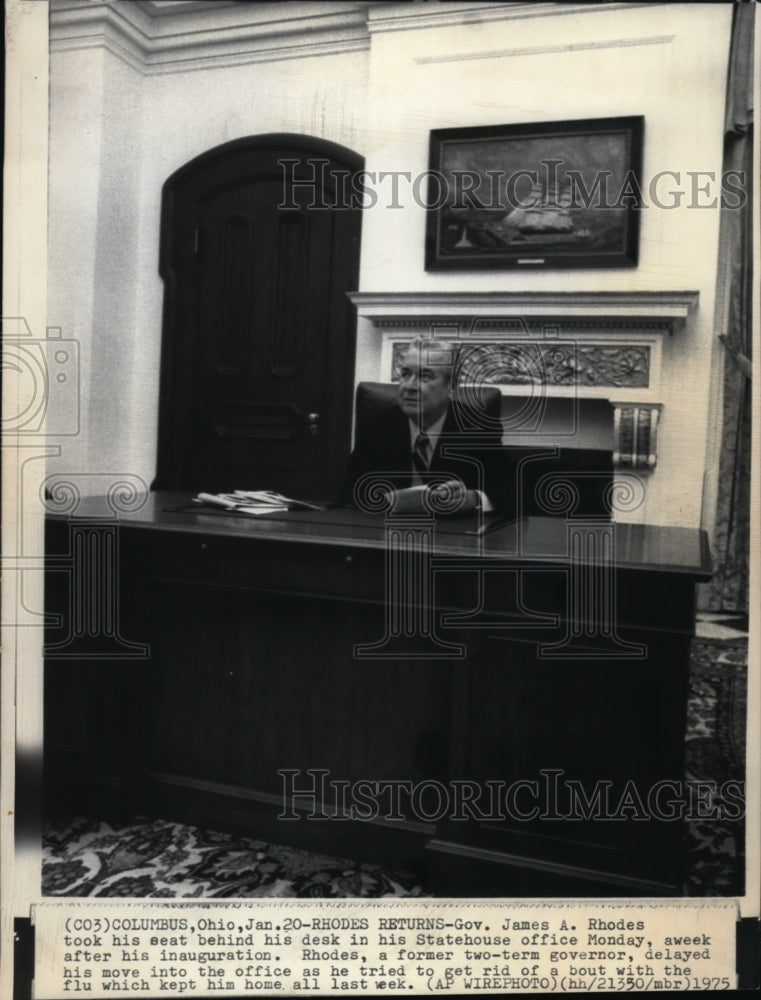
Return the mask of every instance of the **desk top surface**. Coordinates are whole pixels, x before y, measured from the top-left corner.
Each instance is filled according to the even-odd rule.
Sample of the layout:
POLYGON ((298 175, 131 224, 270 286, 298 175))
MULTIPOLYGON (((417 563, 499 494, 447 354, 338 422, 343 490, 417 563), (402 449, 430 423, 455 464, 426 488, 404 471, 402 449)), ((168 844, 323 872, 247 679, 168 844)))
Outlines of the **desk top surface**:
POLYGON ((585 526, 591 534, 586 559, 593 564, 611 558, 593 538, 614 537, 614 564, 621 569, 668 572, 691 575, 699 579, 710 579, 711 566, 706 534, 699 529, 580 520, 567 522, 564 518, 532 517, 506 524, 489 515, 437 519, 429 523, 421 516, 400 518, 367 513, 351 508, 328 508, 318 511, 277 513, 260 516, 235 514, 192 506, 190 494, 159 492, 136 497, 127 509, 115 515, 114 504, 103 497, 82 498, 73 512, 48 512, 49 521, 118 523, 121 527, 193 535, 316 545, 345 545, 355 548, 385 549, 389 527, 403 524, 422 529, 427 522, 433 530, 436 557, 479 557, 502 562, 506 559, 523 564, 570 562, 569 526, 585 526))

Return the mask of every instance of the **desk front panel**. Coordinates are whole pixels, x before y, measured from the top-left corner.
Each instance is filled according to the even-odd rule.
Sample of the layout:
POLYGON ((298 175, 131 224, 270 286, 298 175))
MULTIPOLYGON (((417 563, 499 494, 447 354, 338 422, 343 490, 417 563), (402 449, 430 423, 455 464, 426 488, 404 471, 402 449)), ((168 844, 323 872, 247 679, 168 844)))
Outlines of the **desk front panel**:
MULTIPOLYGON (((76 632, 67 616, 48 642, 65 641, 45 672, 49 790, 60 798, 84 778, 90 802, 95 786, 125 789, 130 807, 165 812, 174 809, 166 789, 183 787, 199 800, 197 819, 211 822, 201 800, 222 796, 238 801, 237 820, 244 825, 250 803, 266 803, 281 813, 286 770, 297 771, 296 786, 309 789, 319 769, 338 782, 475 782, 545 781, 544 773, 559 772, 593 794, 596 781, 633 782, 644 792, 656 781, 681 779, 689 649, 696 573, 630 564, 612 568, 617 616, 611 633, 610 614, 594 611, 578 626, 579 601, 569 600, 571 569, 567 560, 481 552, 481 559, 454 543, 431 553, 436 614, 390 620, 386 549, 378 529, 350 539, 306 538, 181 530, 125 523, 119 527, 119 627, 122 638, 150 646, 148 659, 86 659, 87 636, 76 632), (377 647, 393 631, 393 644, 377 647)), ((562 822, 509 817, 455 824, 431 812, 409 813, 396 826, 458 846, 458 865, 439 850, 434 867, 441 891, 466 892, 459 873, 470 849, 503 859, 484 881, 483 894, 540 894, 549 890, 541 872, 553 870, 552 891, 637 894, 645 884, 672 892, 679 879, 679 825, 562 822)), ((70 574, 50 572, 48 609, 71 609, 70 574)), ((64 521, 50 524, 49 553, 64 556, 71 541, 64 521)), ((279 822, 270 837, 304 842, 305 824, 279 822)), ((356 849, 370 857, 377 826, 361 824, 356 849)))

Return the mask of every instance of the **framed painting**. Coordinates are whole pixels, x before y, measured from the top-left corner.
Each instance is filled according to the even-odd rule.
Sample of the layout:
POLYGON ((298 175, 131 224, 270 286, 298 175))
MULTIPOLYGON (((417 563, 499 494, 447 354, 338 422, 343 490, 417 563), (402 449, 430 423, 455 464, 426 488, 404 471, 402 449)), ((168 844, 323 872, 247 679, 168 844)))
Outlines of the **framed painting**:
POLYGON ((430 137, 425 270, 460 270, 540 268, 634 267, 638 262, 641 174, 644 116, 632 116, 600 119, 433 130, 430 137))

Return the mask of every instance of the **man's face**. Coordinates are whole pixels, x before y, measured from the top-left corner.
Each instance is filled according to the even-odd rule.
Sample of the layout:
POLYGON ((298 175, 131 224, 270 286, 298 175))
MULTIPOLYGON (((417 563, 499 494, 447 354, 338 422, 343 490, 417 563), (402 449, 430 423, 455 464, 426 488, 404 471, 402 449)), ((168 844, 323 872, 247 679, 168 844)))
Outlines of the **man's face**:
POLYGON ((408 418, 413 420, 424 429, 437 420, 446 410, 450 398, 451 358, 449 352, 432 349, 420 349, 412 348, 405 353, 402 359, 398 395, 399 406, 408 418))

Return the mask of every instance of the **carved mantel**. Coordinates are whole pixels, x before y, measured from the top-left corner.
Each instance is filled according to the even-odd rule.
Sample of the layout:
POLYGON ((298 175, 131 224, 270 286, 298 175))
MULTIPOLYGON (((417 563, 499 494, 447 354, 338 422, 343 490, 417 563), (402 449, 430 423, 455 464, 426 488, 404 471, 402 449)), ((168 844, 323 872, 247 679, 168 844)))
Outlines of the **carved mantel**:
POLYGON ((659 397, 664 338, 681 332, 698 305, 698 291, 570 292, 542 292, 360 292, 349 295, 357 308, 359 346, 372 340, 378 368, 371 377, 385 381, 395 378, 397 362, 408 340, 423 336, 454 340, 460 344, 456 377, 460 383, 497 385, 505 395, 545 394, 550 398, 606 398, 613 408, 614 456, 617 465, 651 470, 656 464, 657 429, 662 407, 659 397))

